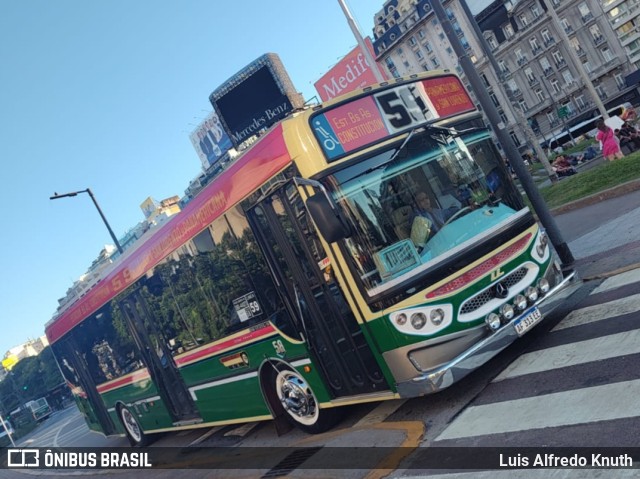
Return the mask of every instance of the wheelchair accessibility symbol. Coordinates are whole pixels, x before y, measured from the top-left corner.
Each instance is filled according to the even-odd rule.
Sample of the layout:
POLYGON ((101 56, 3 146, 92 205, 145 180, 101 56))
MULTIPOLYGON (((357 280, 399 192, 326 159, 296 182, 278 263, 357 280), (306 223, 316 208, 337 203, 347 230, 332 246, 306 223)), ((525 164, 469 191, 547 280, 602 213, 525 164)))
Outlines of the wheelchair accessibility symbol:
POLYGON ((315 123, 316 128, 315 129, 318 134, 322 139, 323 148, 327 151, 333 151, 337 147, 338 143, 337 139, 329 132, 327 131, 318 119, 315 123))

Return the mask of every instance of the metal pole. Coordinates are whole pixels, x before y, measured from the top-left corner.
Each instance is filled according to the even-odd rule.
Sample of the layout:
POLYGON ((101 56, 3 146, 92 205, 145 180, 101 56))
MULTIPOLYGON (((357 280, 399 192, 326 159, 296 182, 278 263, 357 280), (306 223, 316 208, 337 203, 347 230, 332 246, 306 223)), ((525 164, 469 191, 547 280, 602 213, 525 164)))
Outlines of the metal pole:
POLYGON ((371 54, 365 43, 363 38, 344 0, 338 0, 339 3, 347 20, 357 42, 363 52, 366 60, 376 79, 376 81, 380 83, 386 80, 383 76, 378 68, 377 63, 371 54))
POLYGON ((489 97, 471 59, 468 55, 455 32, 440 0, 435 0, 431 2, 435 15, 441 24, 446 35, 459 60, 460 65, 468 79, 482 107, 506 154, 509 161, 520 180, 523 188, 530 200, 532 205, 548 234, 550 239, 565 267, 570 266, 575 260, 570 250, 529 173, 511 137, 505 129, 495 106, 489 97))
POLYGON ((536 137, 523 112, 519 107, 515 105, 515 101, 509 91, 505 86, 505 81, 504 74, 500 68, 488 44, 467 4, 466 0, 461 0, 460 3, 468 21, 474 30, 477 40, 480 44, 485 56, 488 60, 506 95, 514 107, 513 109, 524 132, 545 169, 549 178, 553 184, 559 181, 556 173, 553 169, 546 155, 540 146, 536 137))
POLYGON ((12 432, 10 432, 3 418, 2 419, 2 415, 0 415, 0 422, 3 428, 10 440, 13 447, 15 448, 16 446, 15 441, 14 441, 12 432))
POLYGON ((116 246, 120 254, 123 254, 123 249, 120 244, 116 236, 110 226, 106 218, 96 200, 90 188, 86 188, 88 189, 62 194, 54 193, 54 195, 50 197, 50 200, 59 199, 59 198, 76 196, 80 193, 88 193, 91 198, 103 221, 108 230, 110 235, 116 246))
MULTIPOLYGON (((552 109, 557 113, 558 107, 557 109, 557 104, 553 95, 550 91, 548 86, 546 82, 546 78, 541 78, 541 83, 550 99, 552 103, 552 109)), ((556 147, 559 146, 558 138, 555 132, 555 126, 551 125, 550 128, 550 132, 553 139, 556 143, 556 147)), ((548 143, 548 148, 551 149, 551 143, 548 143)))
POLYGON ((96 200, 90 188, 87 188, 86 191, 91 198, 103 221, 109 232, 120 254, 123 254, 123 250, 118 240, 110 226, 108 222, 96 200))
POLYGON ((565 45, 574 66, 592 97, 603 119, 608 120, 609 116, 604 106, 589 77, 571 44, 568 36, 561 23, 553 6, 545 0, 540 0, 541 4, 547 11, 550 16, 555 27, 562 39, 562 40, 565 45))

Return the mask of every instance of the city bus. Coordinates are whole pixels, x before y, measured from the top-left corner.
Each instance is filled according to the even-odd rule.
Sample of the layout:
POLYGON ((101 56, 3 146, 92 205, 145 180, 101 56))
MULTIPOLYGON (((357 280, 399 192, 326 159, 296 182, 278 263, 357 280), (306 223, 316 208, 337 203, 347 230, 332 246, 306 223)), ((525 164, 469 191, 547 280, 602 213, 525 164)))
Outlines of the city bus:
POLYGON ((334 427, 346 405, 421 396, 440 391, 465 377, 538 324, 575 282, 573 271, 564 271, 546 235, 522 200, 477 109, 457 75, 441 70, 364 88, 326 103, 298 111, 268 129, 170 220, 124 254, 94 288, 48 323, 45 330, 62 372, 90 428, 108 435, 127 435, 133 445, 146 444, 154 433, 274 419, 278 433, 293 424, 312 434, 334 427), (433 208, 448 212, 445 221, 414 215, 417 194, 427 195, 433 208))
MULTIPOLYGON (((591 137, 595 138, 597 131, 597 123, 602 119, 602 115, 598 114, 598 110, 591 111, 591 117, 580 122, 573 124, 569 127, 557 133, 552 132, 550 142, 546 141, 542 142, 542 146, 548 146, 552 149, 565 145, 583 136, 591 137)), ((608 117, 618 117, 626 122, 628 113, 631 118, 635 118, 635 109, 631 103, 625 101, 625 103, 617 105, 607 110, 608 117)))
POLYGON ((52 413, 52 409, 45 397, 34 400, 28 401, 25 405, 30 412, 34 420, 38 422, 43 420, 49 417, 52 413))

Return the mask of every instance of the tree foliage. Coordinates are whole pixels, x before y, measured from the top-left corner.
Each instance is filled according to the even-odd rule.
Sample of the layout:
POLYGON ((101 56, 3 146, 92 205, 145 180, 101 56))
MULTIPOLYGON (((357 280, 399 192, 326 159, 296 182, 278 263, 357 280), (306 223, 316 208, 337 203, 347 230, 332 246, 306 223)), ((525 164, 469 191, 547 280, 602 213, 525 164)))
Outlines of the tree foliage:
POLYGON ((0 408, 5 414, 18 407, 28 401, 46 396, 49 391, 53 389, 64 381, 53 355, 50 347, 46 347, 38 356, 24 358, 16 364, 0 384, 0 408))

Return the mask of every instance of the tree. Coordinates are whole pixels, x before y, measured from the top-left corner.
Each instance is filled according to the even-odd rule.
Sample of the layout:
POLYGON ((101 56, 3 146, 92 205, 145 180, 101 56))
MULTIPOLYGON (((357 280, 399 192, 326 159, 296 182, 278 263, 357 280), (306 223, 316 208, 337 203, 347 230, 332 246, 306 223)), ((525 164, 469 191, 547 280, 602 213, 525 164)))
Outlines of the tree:
POLYGON ((7 413, 28 401, 46 396, 48 392, 64 381, 50 347, 46 347, 38 356, 24 358, 15 365, 4 380, 0 384, 0 407, 7 413))

